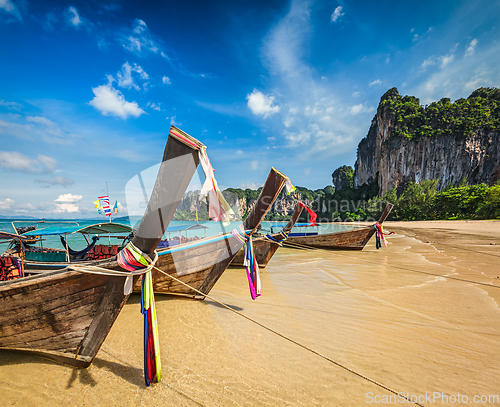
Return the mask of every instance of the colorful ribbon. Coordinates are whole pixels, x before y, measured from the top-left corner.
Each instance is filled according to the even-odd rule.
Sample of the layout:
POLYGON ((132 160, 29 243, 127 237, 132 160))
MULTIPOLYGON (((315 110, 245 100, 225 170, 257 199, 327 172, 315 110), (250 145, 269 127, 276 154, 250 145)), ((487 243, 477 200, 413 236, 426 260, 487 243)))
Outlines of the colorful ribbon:
POLYGON ((254 300, 261 295, 261 284, 258 265, 253 248, 251 236, 246 235, 240 227, 232 230, 232 235, 239 241, 244 244, 244 259, 243 264, 246 268, 249 285, 250 293, 253 300, 254 300))
POLYGON ((302 207, 306 209, 306 210, 309 214, 310 218, 309 220, 310 224, 309 226, 317 226, 316 222, 317 214, 313 212, 310 208, 306 207, 301 201, 297 202, 297 205, 302 207))
POLYGON ((214 176, 214 171, 206 152, 206 148, 201 148, 199 151, 199 155, 200 163, 204 172, 206 179, 204 183, 199 196, 199 200, 203 199, 209 194, 209 216, 214 221, 222 221, 224 226, 228 226, 231 218, 235 215, 232 209, 227 202, 219 188, 216 180, 214 176))
MULTIPOLYGON (((149 387, 151 382, 158 383, 161 379, 161 367, 160 352, 157 320, 154 295, 152 275, 151 270, 142 275, 141 294, 141 312, 144 317, 144 363, 145 385, 149 387)), ((119 265, 126 270, 131 271, 135 271, 149 266, 152 261, 149 256, 141 251, 131 241, 117 254, 117 260, 119 265)))
POLYGON ((381 242, 383 242, 384 246, 387 247, 387 242, 385 238, 385 235, 389 235, 394 234, 394 232, 384 233, 382 225, 377 222, 372 226, 375 228, 376 232, 376 249, 382 248, 381 247, 381 242))

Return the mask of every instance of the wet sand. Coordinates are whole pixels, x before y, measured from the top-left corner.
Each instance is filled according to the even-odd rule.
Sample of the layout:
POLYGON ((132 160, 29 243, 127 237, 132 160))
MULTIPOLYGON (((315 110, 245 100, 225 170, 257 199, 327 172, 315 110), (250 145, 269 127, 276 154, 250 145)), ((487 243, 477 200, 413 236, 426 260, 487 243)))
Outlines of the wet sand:
MULTIPOLYGON (((332 360, 325 359, 227 310, 209 299, 202 302, 166 296, 157 296, 163 381, 146 388, 143 382, 142 363, 142 320, 138 297, 132 297, 124 308, 91 367, 83 370, 62 366, 35 356, 0 350, 0 405, 49 405, 240 406, 357 406, 376 403, 373 398, 391 395, 386 390, 336 365, 334 361, 397 391, 416 396, 435 393, 468 395, 470 404, 474 395, 500 395, 500 255, 500 222, 386 222, 384 230, 397 232, 388 237, 389 246, 376 251, 374 238, 362 252, 339 252, 280 249, 261 275, 263 296, 254 301, 250 299, 244 269, 229 268, 216 285, 211 295, 264 325, 332 360)), ((434 399, 436 405, 457 405, 434 399)))

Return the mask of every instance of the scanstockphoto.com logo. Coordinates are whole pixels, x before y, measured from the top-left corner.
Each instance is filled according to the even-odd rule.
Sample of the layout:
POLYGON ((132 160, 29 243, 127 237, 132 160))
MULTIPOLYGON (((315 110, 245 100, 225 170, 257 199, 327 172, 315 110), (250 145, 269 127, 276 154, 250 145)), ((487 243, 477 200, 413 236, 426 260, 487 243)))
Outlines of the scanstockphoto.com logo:
POLYGON ((498 405, 500 402, 500 395, 479 395, 469 396, 465 394, 458 393, 454 394, 446 394, 442 392, 435 392, 416 395, 402 392, 397 394, 386 395, 375 394, 369 391, 366 395, 366 403, 371 404, 389 405, 400 404, 409 404, 420 405, 439 404, 454 405, 465 404, 498 405))

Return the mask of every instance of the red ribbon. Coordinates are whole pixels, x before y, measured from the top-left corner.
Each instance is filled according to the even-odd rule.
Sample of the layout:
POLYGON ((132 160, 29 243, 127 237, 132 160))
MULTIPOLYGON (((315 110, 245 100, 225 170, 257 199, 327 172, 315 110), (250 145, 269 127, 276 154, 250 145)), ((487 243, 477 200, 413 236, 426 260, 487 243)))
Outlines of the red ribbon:
POLYGON ((309 214, 310 218, 309 220, 310 222, 310 226, 317 226, 316 222, 317 214, 313 212, 310 208, 306 207, 302 202, 298 202, 297 205, 302 207, 306 209, 306 210, 309 214))

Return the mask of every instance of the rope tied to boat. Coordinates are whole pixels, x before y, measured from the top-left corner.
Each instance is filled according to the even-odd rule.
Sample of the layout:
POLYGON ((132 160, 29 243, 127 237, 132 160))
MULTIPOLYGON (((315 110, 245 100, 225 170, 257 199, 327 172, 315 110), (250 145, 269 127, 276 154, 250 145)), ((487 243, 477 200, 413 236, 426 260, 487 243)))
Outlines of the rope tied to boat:
POLYGON ((381 242, 383 242, 384 246, 387 247, 387 242, 385 238, 386 235, 390 235, 395 233, 394 232, 384 233, 382 225, 377 222, 372 226, 375 228, 376 232, 375 231, 376 237, 376 249, 382 248, 381 247, 381 242))
POLYGON ((259 271, 259 267, 254 253, 251 235, 247 235, 241 228, 241 226, 232 231, 232 235, 239 241, 244 244, 244 259, 243 264, 246 269, 250 292, 252 299, 254 300, 261 295, 261 283, 259 271))
POLYGON ((161 366, 158 327, 154 295, 153 282, 151 271, 159 257, 155 250, 155 259, 153 260, 139 249, 130 241, 117 255, 118 264, 123 268, 129 271, 146 270, 142 275, 141 294, 141 312, 144 318, 144 363, 145 385, 150 387, 150 383, 157 383, 161 381, 161 366))
POLYGON ((269 234, 265 234, 264 237, 266 239, 272 242, 276 243, 281 247, 283 246, 283 242, 287 240, 288 236, 287 234, 283 232, 283 230, 278 233, 280 234, 282 238, 278 240, 273 236, 269 234))

